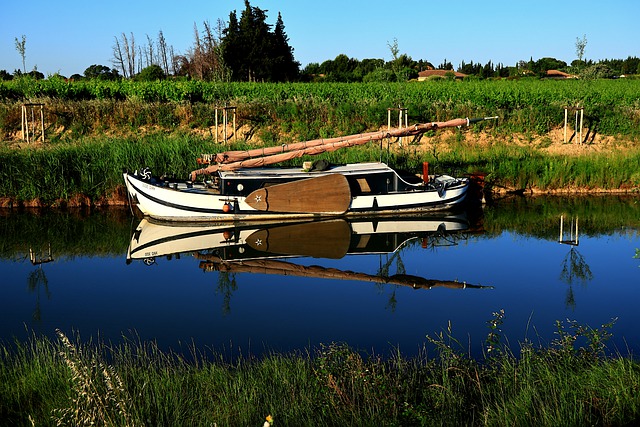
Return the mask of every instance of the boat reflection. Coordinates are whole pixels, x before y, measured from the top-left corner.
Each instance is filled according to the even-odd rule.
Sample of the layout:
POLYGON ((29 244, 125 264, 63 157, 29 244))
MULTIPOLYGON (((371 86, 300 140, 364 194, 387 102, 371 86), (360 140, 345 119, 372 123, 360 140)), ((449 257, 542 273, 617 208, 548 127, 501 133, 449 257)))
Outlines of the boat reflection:
POLYGON ((369 254, 390 254, 399 258, 402 247, 419 242, 423 248, 433 248, 444 245, 454 245, 467 238, 471 229, 465 213, 454 215, 439 214, 383 219, 378 218, 342 219, 287 223, 221 224, 191 224, 154 222, 144 218, 133 233, 127 256, 127 262, 140 261, 152 266, 161 258, 178 258, 187 253, 200 261, 199 266, 205 271, 217 271, 227 273, 249 273, 268 274, 362 281, 375 283, 408 286, 415 289, 427 289, 442 287, 461 289, 470 288, 493 288, 451 280, 438 280, 405 274, 401 271, 393 275, 388 275, 388 268, 381 268, 378 274, 361 273, 316 265, 307 266, 291 262, 292 258, 340 259, 348 255, 369 254))

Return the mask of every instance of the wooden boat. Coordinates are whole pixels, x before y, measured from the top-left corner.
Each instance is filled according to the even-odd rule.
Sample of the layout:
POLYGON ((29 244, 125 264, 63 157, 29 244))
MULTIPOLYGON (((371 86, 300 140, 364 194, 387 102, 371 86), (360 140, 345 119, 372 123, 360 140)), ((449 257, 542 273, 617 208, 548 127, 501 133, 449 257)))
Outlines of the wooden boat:
POLYGON ((148 170, 123 174, 129 199, 144 215, 155 219, 173 221, 256 221, 306 219, 331 216, 352 216, 391 215, 448 209, 464 201, 469 185, 469 178, 457 178, 446 175, 432 176, 423 168, 422 180, 416 175, 404 176, 383 163, 369 163, 338 165, 328 165, 324 167, 298 168, 265 167, 283 161, 395 137, 416 135, 439 128, 465 125, 490 118, 458 119, 443 122, 435 122, 392 130, 303 142, 284 146, 245 151, 232 151, 206 156, 204 161, 208 166, 192 172, 189 181, 168 180, 152 176, 148 170), (205 180, 198 180, 199 175, 205 175, 205 180))
POLYGON ((454 215, 436 215, 396 218, 385 220, 362 218, 347 220, 341 218, 307 222, 238 224, 171 223, 142 220, 133 234, 127 256, 127 263, 141 261, 148 265, 155 264, 161 258, 171 259, 191 256, 200 261, 199 267, 206 271, 291 275, 297 276, 361 281, 409 286, 415 289, 429 289, 435 287, 462 288, 491 288, 457 281, 428 279, 412 275, 397 274, 389 276, 367 274, 324 267, 319 265, 307 266, 289 261, 290 259, 308 257, 330 259, 339 259, 349 255, 376 254, 398 254, 400 249, 416 239, 421 239, 424 248, 444 242, 450 244, 463 237, 469 226, 465 213, 454 215))

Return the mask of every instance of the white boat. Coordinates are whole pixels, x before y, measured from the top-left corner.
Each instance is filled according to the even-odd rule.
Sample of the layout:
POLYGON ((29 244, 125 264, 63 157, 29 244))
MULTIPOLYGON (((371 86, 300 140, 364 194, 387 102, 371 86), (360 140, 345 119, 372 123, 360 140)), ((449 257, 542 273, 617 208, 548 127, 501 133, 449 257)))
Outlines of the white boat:
POLYGON ((410 183, 385 164, 381 163, 366 163, 330 167, 327 171, 305 172, 298 168, 276 168, 242 169, 231 171, 219 171, 214 179, 201 182, 171 182, 139 173, 125 173, 124 177, 129 197, 144 215, 160 220, 179 221, 256 221, 313 218, 320 216, 355 215, 385 215, 447 209, 463 201, 469 186, 469 178, 455 178, 446 175, 438 176, 427 182, 410 183))
POLYGON ((189 180, 182 181, 168 180, 153 176, 148 170, 123 174, 130 202, 138 208, 144 216, 166 221, 257 221, 307 219, 332 216, 394 215, 448 209, 464 201, 469 187, 469 178, 457 178, 446 175, 431 176, 424 167, 421 179, 417 174, 402 176, 384 163, 366 163, 339 165, 325 165, 320 168, 288 168, 263 166, 308 155, 313 155, 391 137, 415 135, 437 128, 466 125, 483 119, 457 119, 446 122, 434 122, 407 128, 298 143, 286 146, 244 151, 231 151, 210 156, 206 161, 210 166, 192 172, 189 180), (197 180, 198 175, 206 175, 204 180, 197 180))

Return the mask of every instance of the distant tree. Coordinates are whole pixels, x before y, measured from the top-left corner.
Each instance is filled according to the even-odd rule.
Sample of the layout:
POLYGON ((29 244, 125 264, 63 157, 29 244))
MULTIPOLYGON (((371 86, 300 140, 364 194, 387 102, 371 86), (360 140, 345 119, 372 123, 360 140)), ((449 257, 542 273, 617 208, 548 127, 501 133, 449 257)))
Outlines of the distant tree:
POLYGON ((489 78, 494 76, 495 72, 493 65, 491 61, 488 61, 483 67, 481 73, 481 77, 485 78, 489 78))
POLYGON ((8 81, 13 79, 13 76, 5 70, 0 70, 0 80, 3 81, 8 81))
POLYGON ((372 71, 364 76, 362 80, 364 82, 392 82, 396 81, 396 74, 391 69, 385 68, 379 68, 373 71, 372 71))
POLYGON ((115 37, 115 43, 113 47, 113 57, 112 62, 115 66, 122 74, 126 78, 132 77, 136 73, 137 59, 137 53, 134 35, 132 32, 128 38, 125 33, 121 33, 121 38, 115 37))
POLYGON ((142 69, 141 72, 137 74, 134 78, 137 81, 151 81, 164 80, 166 77, 163 68, 156 64, 152 64, 142 69))
POLYGON ((640 67, 640 58, 636 57, 633 57, 629 56, 623 63, 621 74, 635 74, 640 67))
POLYGON ((158 40, 157 44, 158 50, 158 60, 159 64, 163 69, 165 74, 167 75, 171 73, 170 62, 171 64, 170 57, 171 59, 170 53, 170 49, 167 44, 166 40, 162 31, 160 29, 158 36, 158 40))
POLYGON ((116 80, 119 76, 117 69, 111 69, 107 66, 95 64, 88 67, 84 72, 84 76, 89 79, 110 80, 116 80))
POLYGON ((546 76, 547 70, 565 70, 567 66, 566 62, 553 58, 548 57, 544 57, 535 62, 532 71, 534 71, 538 76, 542 77, 546 76))
POLYGON ((232 72, 232 79, 238 81, 284 81, 296 78, 299 72, 299 64, 294 60, 293 50, 289 45, 282 18, 279 13, 275 30, 271 32, 271 26, 266 23, 266 10, 251 6, 249 1, 245 0, 245 8, 238 21, 236 11, 230 13, 228 24, 221 42, 223 60, 232 72))
POLYGON ((580 76, 581 78, 586 79, 594 79, 609 78, 613 78, 616 74, 611 68, 606 65, 602 63, 597 64, 593 65, 584 69, 580 76))
POLYGON ((22 59, 23 69, 22 68, 23 73, 26 73, 26 36, 22 35, 20 41, 16 36, 15 41, 15 45, 16 49, 21 56, 22 59))
POLYGON ((75 81, 83 80, 85 77, 83 75, 75 73, 70 76, 69 79, 75 81))
POLYGON ((354 58, 350 58, 344 54, 338 54, 334 60, 327 60, 320 64, 320 72, 325 75, 324 80, 331 82, 352 82, 359 81, 363 76, 358 76, 355 72, 360 64, 358 60, 354 58))
POLYGON ((293 53, 293 49, 289 44, 289 39, 286 33, 281 14, 279 12, 274 32, 272 63, 273 68, 271 78, 275 81, 288 81, 297 80, 299 73, 299 62, 295 61, 293 53))
POLYGON ((447 61, 446 58, 445 58, 442 64, 440 64, 437 68, 437 69, 444 70, 453 70, 453 66, 451 62, 447 61))
POLYGON ((495 76, 497 77, 506 78, 504 77, 509 77, 510 73, 510 67, 506 67, 501 63, 499 63, 495 68, 495 76))
POLYGON ((584 56, 584 52, 587 44, 587 40, 586 35, 583 35, 582 39, 581 39, 577 37, 576 38, 575 46, 577 59, 582 62, 584 56))
POLYGON ((177 74, 188 76, 195 79, 210 81, 228 81, 230 77, 230 72, 222 57, 222 48, 220 39, 223 32, 223 24, 219 19, 215 32, 208 21, 204 21, 204 30, 201 36, 197 27, 194 23, 194 46, 184 55, 174 57, 179 64, 177 74))
POLYGON ((382 59, 364 59, 359 61, 357 65, 353 71, 354 78, 358 81, 363 81, 365 76, 378 70, 385 67, 385 61, 382 59))
POLYGON ((31 71, 25 74, 26 75, 30 76, 35 79, 37 80, 41 80, 45 78, 45 76, 44 74, 40 72, 34 67, 34 70, 31 71))
POLYGON ((482 73, 482 68, 481 64, 477 63, 476 65, 472 60, 469 64, 467 64, 463 61, 458 69, 459 72, 469 75, 473 75, 480 76, 482 73))

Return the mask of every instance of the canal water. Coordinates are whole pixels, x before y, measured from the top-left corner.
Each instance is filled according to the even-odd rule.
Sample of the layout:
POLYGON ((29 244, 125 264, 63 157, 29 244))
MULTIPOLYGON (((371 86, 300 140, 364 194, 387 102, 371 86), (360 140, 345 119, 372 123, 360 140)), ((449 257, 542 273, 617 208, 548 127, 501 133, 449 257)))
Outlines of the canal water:
POLYGON ((559 326, 570 333, 572 323, 599 329, 613 321, 608 349, 623 354, 640 352, 640 259, 635 257, 640 244, 640 199, 636 197, 595 197, 506 198, 480 208, 405 218, 336 220, 306 223, 227 225, 163 224, 134 218, 128 209, 97 211, 2 211, 0 254, 0 340, 7 343, 41 334, 55 338, 55 329, 80 336, 83 341, 154 341, 163 349, 189 354, 193 347, 229 355, 313 350, 323 343, 343 342, 363 352, 387 355, 398 350, 409 357, 429 346, 427 338, 443 333, 456 339, 460 350, 480 358, 494 313, 505 312, 498 332, 516 353, 523 341, 548 348, 558 337, 559 326))

